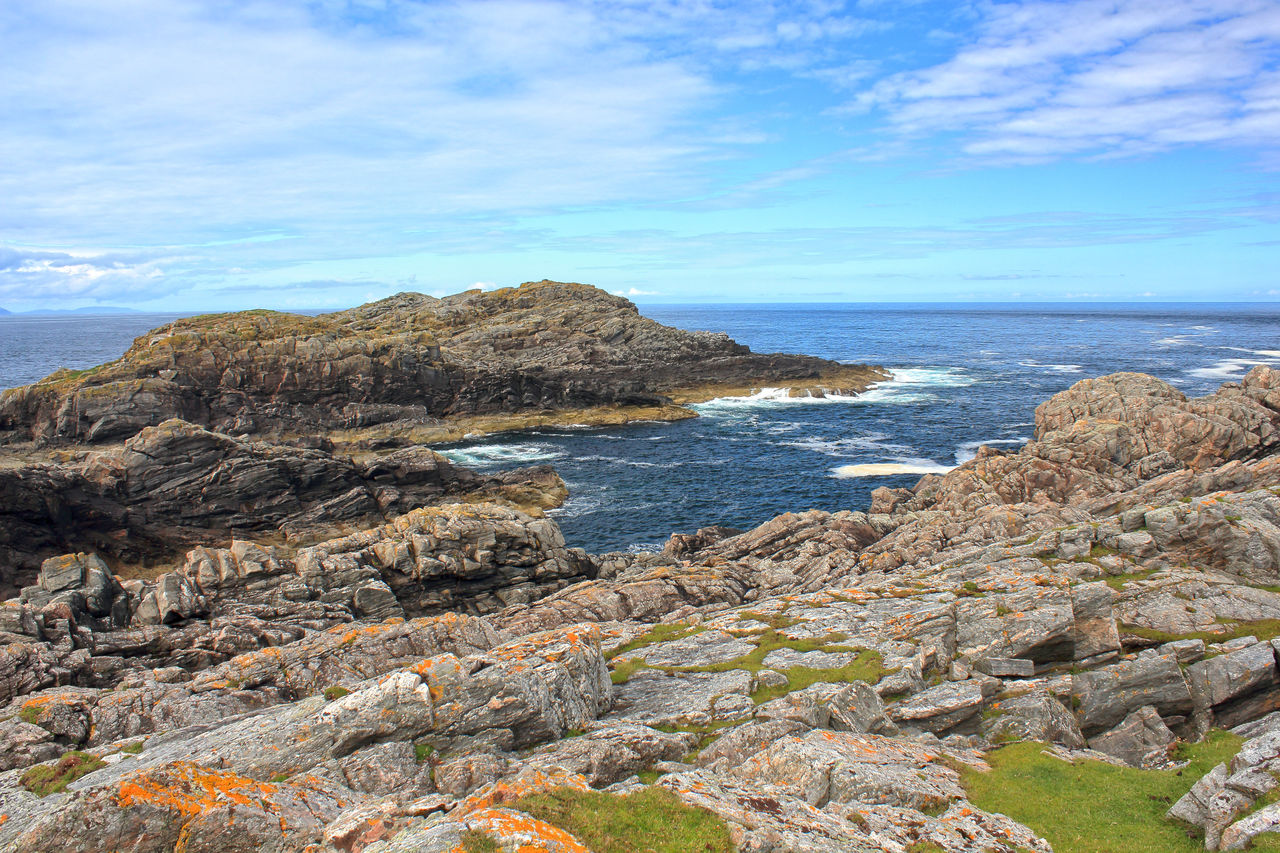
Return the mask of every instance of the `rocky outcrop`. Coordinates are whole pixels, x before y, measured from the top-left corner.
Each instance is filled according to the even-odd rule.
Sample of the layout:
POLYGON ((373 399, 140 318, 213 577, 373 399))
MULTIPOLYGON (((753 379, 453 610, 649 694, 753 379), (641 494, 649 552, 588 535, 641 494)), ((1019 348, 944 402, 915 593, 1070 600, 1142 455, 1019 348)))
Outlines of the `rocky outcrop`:
MULTIPOLYGON (((349 624, 463 611, 485 613, 545 595, 596 575, 597 565, 582 552, 567 549, 554 522, 490 503, 421 508, 368 531, 289 552, 238 540, 228 548, 194 548, 180 567, 151 581, 120 581, 97 555, 75 554, 45 560, 36 583, 0 608, 0 637, 12 640, 6 651, 15 667, 12 679, 0 683, 0 699, 5 700, 50 685, 113 687, 140 670, 178 667, 190 674, 259 648, 269 652, 268 667, 289 666, 292 678, 279 686, 296 693, 314 681, 315 669, 331 653, 350 659, 364 633, 344 634, 342 643, 320 643, 319 658, 297 671, 320 635, 311 633, 349 624)), ((239 683, 266 684, 262 678, 237 671, 220 676, 239 683)))
POLYGON ((222 545, 234 538, 256 536, 280 542, 304 543, 375 525, 417 507, 452 500, 500 500, 528 508, 557 506, 568 493, 556 474, 547 467, 480 476, 420 446, 354 460, 327 451, 247 441, 210 431, 178 419, 144 429, 119 448, 86 454, 69 463, 0 467, 0 580, 16 587, 28 583, 44 558, 70 551, 93 551, 120 565, 147 566, 174 560, 193 545, 222 545))
MULTIPOLYGON (((721 334, 679 331, 642 317, 632 303, 590 286, 541 281, 487 293, 472 291, 443 299, 408 293, 346 311, 314 317, 259 311, 181 319, 141 337, 120 360, 86 371, 60 371, 38 383, 0 395, 0 428, 39 442, 96 442, 125 440, 143 428, 176 417, 229 434, 281 435, 331 432, 345 440, 385 444, 405 443, 414 429, 437 428, 415 437, 455 435, 487 428, 475 418, 526 412, 577 411, 570 421, 615 420, 617 407, 640 407, 644 416, 673 418, 691 414, 669 405, 673 394, 684 400, 761 385, 801 385, 853 393, 888 374, 801 355, 755 354, 721 334), (469 419, 462 431, 450 431, 446 422, 469 419)), ((487 429, 518 426, 519 420, 498 420, 487 429)))
POLYGON ((113 576, 111 559, 84 552, 46 559, 36 581, 0 609, 0 770, 0 850, 117 849, 144 837, 154 850, 224 850, 233 816, 237 843, 263 849, 339 852, 452 851, 481 835, 512 848, 586 851, 572 827, 526 814, 521 797, 550 789, 617 796, 653 788, 717 816, 739 851, 1050 851, 1036 830, 970 802, 966 777, 987 770, 990 752, 1011 741, 1042 741, 1051 757, 1171 771, 1182 767, 1176 746, 1229 726, 1246 739, 1236 756, 1187 786, 1169 816, 1203 832, 1208 849, 1244 849, 1262 833, 1280 831, 1274 795, 1280 762, 1280 455, 1274 454, 1274 373, 1261 369, 1210 397, 1192 401, 1150 378, 1120 375, 1082 383, 1040 407, 1036 441, 1018 454, 988 451, 950 474, 877 495, 870 512, 790 512, 747 532, 713 528, 674 537, 660 553, 589 556, 567 548, 554 522, 491 503, 424 507, 328 541, 290 549, 240 540, 227 548, 195 547, 177 569, 147 583, 113 576), (30 779, 83 767, 62 793, 38 797, 30 779))

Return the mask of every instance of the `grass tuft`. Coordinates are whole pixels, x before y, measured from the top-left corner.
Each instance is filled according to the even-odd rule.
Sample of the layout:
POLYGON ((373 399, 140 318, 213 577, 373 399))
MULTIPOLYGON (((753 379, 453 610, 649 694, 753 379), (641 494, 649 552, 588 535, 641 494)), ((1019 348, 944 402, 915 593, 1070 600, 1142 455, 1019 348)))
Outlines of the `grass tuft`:
POLYGON ((683 623, 655 624, 650 630, 624 644, 606 655, 606 658, 610 660, 641 648, 656 644, 685 638, 706 630, 703 626, 691 626, 683 623))
POLYGON ((1200 639, 1208 643, 1219 643, 1248 636, 1256 636, 1260 642, 1280 637, 1280 619, 1268 619, 1266 620, 1235 622, 1221 625, 1222 630, 1218 632, 1201 631, 1178 634, 1122 623, 1120 629, 1122 634, 1128 634, 1161 643, 1187 639, 1200 639))
POLYGON ((596 791, 580 791, 557 789, 524 797, 516 802, 513 807, 573 834, 595 853, 731 853, 735 850, 725 823, 711 812, 685 804, 674 794, 662 788, 649 787, 631 794, 619 796, 596 791))
MULTIPOLYGON (((968 800, 983 810, 1002 813, 1028 826, 1049 841, 1056 853, 1191 853, 1203 850, 1203 842, 1183 825, 1165 818, 1165 812, 1206 772, 1235 755, 1243 739, 1228 732, 1214 731, 1201 743, 1180 745, 1178 759, 1190 762, 1182 770, 1144 770, 1084 760, 1071 763, 1043 754, 1044 744, 1024 741, 988 753, 989 772, 966 767, 960 770, 968 800)), ((1280 840, 1262 835, 1253 850, 1280 852, 1280 840)))
POLYGON ((481 832, 473 830, 467 830, 462 833, 460 840, 462 853, 500 853, 502 847, 491 837, 481 832))
POLYGON ((22 785, 30 791, 42 797, 63 791, 72 782, 107 765, 103 760, 90 753, 74 750, 63 754, 54 765, 45 764, 33 766, 23 773, 20 780, 22 785))

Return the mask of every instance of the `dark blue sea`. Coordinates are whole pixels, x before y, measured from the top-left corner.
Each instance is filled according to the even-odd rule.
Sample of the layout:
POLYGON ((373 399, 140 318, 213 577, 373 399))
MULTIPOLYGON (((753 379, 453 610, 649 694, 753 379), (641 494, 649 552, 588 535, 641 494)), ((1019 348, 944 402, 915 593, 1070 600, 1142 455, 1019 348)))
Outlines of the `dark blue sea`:
MULTIPOLYGON (((500 436, 436 448, 458 462, 482 470, 541 463, 554 464, 571 488, 571 499, 555 514, 570 544, 596 552, 657 547, 671 533, 717 524, 748 528, 784 511, 866 509, 870 491, 880 485, 911 486, 923 473, 944 471, 969 458, 982 443, 1015 449, 1031 437, 1035 405, 1083 378, 1121 370, 1153 373, 1193 396, 1208 393, 1257 364, 1280 365, 1280 305, 1200 304, 1183 305, 1029 306, 784 305, 644 307, 642 313, 668 325, 725 332, 756 351, 801 352, 852 363, 876 363, 892 369, 895 378, 856 398, 797 399, 768 388, 753 397, 717 400, 697 406, 700 418, 671 424, 642 424, 610 429, 566 428, 500 436)), ((175 315, 125 315, 105 317, 0 318, 0 388, 32 381, 60 366, 83 368, 119 356, 135 337, 175 315)))

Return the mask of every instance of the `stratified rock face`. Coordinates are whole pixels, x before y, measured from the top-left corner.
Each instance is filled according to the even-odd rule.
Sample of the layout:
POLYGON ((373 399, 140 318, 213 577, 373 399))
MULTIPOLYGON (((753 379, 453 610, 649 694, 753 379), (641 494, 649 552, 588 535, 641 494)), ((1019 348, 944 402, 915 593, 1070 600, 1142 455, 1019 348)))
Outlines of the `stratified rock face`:
POLYGON ((45 557, 72 551, 93 551, 120 563, 135 564, 175 559, 195 544, 225 545, 234 537, 260 536, 295 541, 316 539, 378 524, 417 507, 465 497, 509 500, 551 507, 564 497, 563 483, 547 468, 482 477, 425 448, 408 448, 357 463, 321 450, 249 442, 213 432, 177 419, 141 431, 118 449, 89 454, 78 463, 0 468, 0 589, 27 584, 45 557))
POLYGON ((487 625, 470 633, 458 626, 470 624, 459 612, 492 613, 514 603, 528 602, 596 576, 597 565, 581 551, 567 549, 555 523, 492 503, 419 508, 371 530, 285 554, 240 540, 228 548, 195 548, 180 567, 151 581, 120 581, 97 555, 71 554, 45 560, 36 583, 0 607, 0 640, 10 643, 0 655, 0 702, 46 686, 107 687, 129 682, 139 670, 181 667, 188 674, 222 664, 235 656, 263 649, 262 657, 244 661, 212 678, 297 694, 368 676, 389 661, 422 654, 424 623, 403 619, 447 613, 449 630, 486 649, 495 635, 487 625), (376 630, 348 629, 351 622, 375 623, 395 620, 376 630), (338 627, 339 635, 320 633, 338 627))
POLYGON ((313 317, 257 311, 183 319, 141 337, 121 359, 88 371, 61 371, 36 384, 6 392, 0 399, 0 427, 40 441, 96 442, 128 438, 142 428, 176 417, 232 434, 308 433, 323 430, 356 429, 385 423, 424 424, 456 416, 611 405, 652 406, 666 402, 667 391, 705 385, 762 385, 836 377, 840 388, 859 390, 885 374, 806 356, 753 354, 724 335, 672 329, 640 316, 634 304, 590 286, 543 281, 487 293, 473 291, 442 299, 406 293, 344 312, 313 317))

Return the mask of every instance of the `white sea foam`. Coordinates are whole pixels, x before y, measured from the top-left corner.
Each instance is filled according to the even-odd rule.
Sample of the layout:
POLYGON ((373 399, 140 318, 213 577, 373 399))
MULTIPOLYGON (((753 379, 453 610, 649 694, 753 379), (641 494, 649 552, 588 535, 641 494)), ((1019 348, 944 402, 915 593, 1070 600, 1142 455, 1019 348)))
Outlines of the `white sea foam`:
POLYGON ((873 385, 855 400, 864 404, 888 404, 899 405, 930 401, 936 398, 928 389, 943 388, 963 388, 975 384, 978 380, 959 367, 927 367, 923 368, 894 368, 890 370, 893 379, 873 385))
POLYGON ((1044 364, 1031 360, 1017 362, 1021 366, 1040 369, 1056 373, 1080 373, 1083 369, 1082 365, 1076 364, 1044 364))
POLYGON ((618 457, 596 454, 577 457, 577 461, 587 462, 592 461, 632 467, 645 468, 649 468, 660 467, 665 468, 674 467, 676 463, 659 463, 637 460, 632 460, 618 457))
MULTIPOLYGON (((1219 361, 1211 366, 1191 369, 1187 372, 1189 376, 1197 378, 1230 381, 1241 379, 1248 370, 1254 366, 1263 365, 1273 366, 1280 365, 1280 353, 1276 353, 1275 357, 1258 359, 1236 358, 1219 361)), ((1272 351, 1254 351, 1258 355, 1269 354, 1272 351)))
POLYGON ((636 554, 650 552, 660 552, 665 546, 666 542, 655 542, 643 543, 630 544, 624 549, 626 553, 636 554))
POLYGON ((550 445, 535 443, 512 443, 479 445, 441 450, 441 454, 456 463, 466 466, 482 466, 498 464, 511 465, 522 465, 552 461, 564 458, 568 455, 565 451, 550 445))
POLYGON ((990 439, 964 443, 958 446, 955 452, 955 459, 958 466, 976 457, 976 450, 985 445, 1021 445, 1028 441, 1027 436, 1004 439, 990 439))
POLYGON ((843 465, 832 469, 831 476, 836 479, 850 479, 854 478, 918 474, 942 474, 953 470, 954 466, 948 466, 926 459, 910 459, 900 461, 843 465))
POLYGON ((864 404, 903 404, 928 401, 935 398, 926 389, 937 388, 967 387, 979 381, 959 367, 926 367, 922 368, 892 368, 890 380, 873 384, 863 393, 856 395, 833 394, 792 396, 790 387, 764 387, 753 395, 716 398, 690 407, 702 415, 711 417, 733 415, 797 405, 864 404))
POLYGON ((816 395, 809 393, 793 396, 789 387, 764 387, 752 395, 721 397, 689 406, 704 416, 732 414, 764 409, 775 409, 795 405, 818 405, 854 402, 862 398, 856 396, 835 394, 816 395))
POLYGON ((876 450, 904 452, 911 450, 908 446, 887 442, 888 436, 880 432, 863 436, 838 439, 825 439, 817 437, 809 437, 795 441, 781 442, 782 446, 787 446, 811 451, 838 458, 848 457, 860 451, 876 450))

